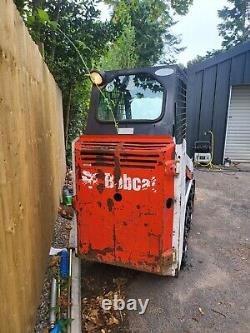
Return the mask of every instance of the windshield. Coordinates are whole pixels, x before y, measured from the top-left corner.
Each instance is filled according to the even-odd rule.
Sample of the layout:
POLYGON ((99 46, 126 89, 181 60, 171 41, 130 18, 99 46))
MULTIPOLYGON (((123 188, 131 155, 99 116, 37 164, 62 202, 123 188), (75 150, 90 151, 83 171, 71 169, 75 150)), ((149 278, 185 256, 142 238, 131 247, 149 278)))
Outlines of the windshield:
POLYGON ((130 75, 118 76, 112 81, 105 86, 100 94, 100 101, 98 109, 98 119, 102 121, 113 121, 114 119, 118 122, 130 120, 154 120, 160 117, 162 112, 163 94, 163 86, 149 74, 136 74, 134 75, 130 75))

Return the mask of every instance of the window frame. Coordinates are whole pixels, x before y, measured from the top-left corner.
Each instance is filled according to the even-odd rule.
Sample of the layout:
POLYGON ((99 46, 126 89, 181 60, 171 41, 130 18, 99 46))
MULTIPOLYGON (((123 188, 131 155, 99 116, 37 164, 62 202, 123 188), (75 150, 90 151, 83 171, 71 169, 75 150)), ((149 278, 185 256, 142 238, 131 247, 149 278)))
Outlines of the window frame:
MULTIPOLYGON (((120 72, 116 74, 118 75, 113 75, 107 83, 109 83, 113 81, 116 77, 121 76, 127 76, 141 74, 145 74, 147 75, 156 81, 161 85, 163 89, 161 113, 160 113, 159 117, 158 117, 154 119, 135 119, 117 120, 115 121, 119 124, 144 123, 155 123, 160 121, 163 117, 165 112, 167 100, 167 91, 166 86, 162 81, 158 79, 157 75, 154 75, 156 74, 145 71, 138 72, 130 71, 132 72, 122 73, 120 72)), ((100 103, 100 96, 101 94, 98 87, 94 86, 93 87, 94 91, 94 95, 97 99, 96 104, 97 105, 95 113, 95 118, 97 122, 104 124, 110 124, 114 123, 114 120, 105 120, 99 119, 98 114, 99 107, 100 103)))

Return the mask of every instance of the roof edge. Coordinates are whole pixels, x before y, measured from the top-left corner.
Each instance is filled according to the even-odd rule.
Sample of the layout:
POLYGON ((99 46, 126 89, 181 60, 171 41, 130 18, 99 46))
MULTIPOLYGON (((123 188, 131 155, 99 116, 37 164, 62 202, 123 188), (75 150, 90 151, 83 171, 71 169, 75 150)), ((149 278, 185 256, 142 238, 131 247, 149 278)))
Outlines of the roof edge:
POLYGON ((243 43, 241 43, 234 47, 228 50, 222 51, 222 53, 217 55, 213 56, 212 57, 202 61, 194 64, 190 66, 187 70, 190 73, 197 72, 216 65, 217 64, 239 55, 248 51, 250 51, 250 38, 249 40, 243 43))

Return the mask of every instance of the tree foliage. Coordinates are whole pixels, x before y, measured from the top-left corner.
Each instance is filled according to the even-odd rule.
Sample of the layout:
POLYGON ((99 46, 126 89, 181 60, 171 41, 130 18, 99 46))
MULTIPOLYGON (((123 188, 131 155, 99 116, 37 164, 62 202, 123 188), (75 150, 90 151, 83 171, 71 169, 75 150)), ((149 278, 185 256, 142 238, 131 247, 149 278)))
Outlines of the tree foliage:
POLYGON ((248 0, 228 0, 231 4, 231 6, 225 6, 223 9, 218 11, 219 17, 224 21, 218 26, 220 35, 223 39, 222 46, 223 48, 228 49, 236 45, 249 39, 250 37, 250 26, 247 20, 247 6, 248 0))
POLYGON ((67 151, 69 159, 71 141, 83 131, 86 121, 90 88, 90 83, 87 77, 88 72, 87 68, 98 67, 104 69, 110 69, 151 65, 162 60, 173 59, 174 55, 181 50, 179 46, 180 39, 171 33, 170 29, 175 22, 171 13, 186 14, 193 0, 116 0, 109 0, 105 1, 112 9, 112 18, 103 23, 100 19, 100 12, 97 8, 100 0, 14 0, 34 40, 38 45, 43 56, 63 93, 64 119, 67 151))
POLYGON ((187 63, 187 67, 190 67, 195 64, 200 62, 211 58, 221 53, 223 51, 220 49, 216 50, 215 48, 214 50, 208 51, 207 52, 204 56, 200 56, 200 55, 197 56, 193 59, 187 63))
POLYGON ((119 1, 121 2, 117 5, 116 16, 115 20, 119 23, 119 34, 117 38, 110 46, 108 50, 102 58, 99 64, 99 67, 104 70, 109 70, 123 68, 132 68, 137 66, 138 57, 136 51, 136 33, 135 28, 132 24, 131 20, 131 16, 124 1, 119 1))
POLYGON ((63 94, 65 139, 69 158, 70 153, 71 139, 81 133, 86 122, 86 117, 88 106, 85 101, 89 100, 86 95, 89 91, 90 83, 86 75, 88 71, 84 66, 76 50, 69 42, 69 40, 74 44, 86 64, 88 68, 92 69, 94 63, 100 60, 107 48, 108 43, 113 41, 116 36, 111 22, 100 22, 100 13, 97 7, 98 0, 80 0, 76 1, 56 0, 42 1, 44 0, 24 1, 16 0, 16 4, 26 23, 34 40, 39 46, 42 53, 44 48, 44 57, 63 94))
POLYGON ((130 16, 130 24, 133 29, 134 27, 135 39, 135 52, 137 56, 137 66, 144 66, 151 65, 161 60, 165 61, 172 60, 176 54, 183 49, 179 47, 180 41, 179 37, 173 34, 170 29, 175 23, 171 14, 174 10, 178 14, 182 15, 186 14, 190 5, 192 4, 192 0, 174 0, 170 1, 154 0, 124 0, 120 1, 116 0, 106 0, 105 2, 111 6, 113 10, 112 21, 115 24, 118 31, 124 26, 124 17, 130 16))
POLYGON ((135 50, 135 33, 134 28, 129 25, 125 26, 121 34, 117 39, 111 46, 107 53, 102 57, 100 62, 99 67, 104 70, 109 70, 123 68, 131 68, 136 67, 138 57, 137 56, 135 50))
POLYGON ((177 14, 182 15, 186 15, 188 13, 189 7, 193 4, 193 0, 171 0, 171 5, 174 10, 175 10, 177 14))

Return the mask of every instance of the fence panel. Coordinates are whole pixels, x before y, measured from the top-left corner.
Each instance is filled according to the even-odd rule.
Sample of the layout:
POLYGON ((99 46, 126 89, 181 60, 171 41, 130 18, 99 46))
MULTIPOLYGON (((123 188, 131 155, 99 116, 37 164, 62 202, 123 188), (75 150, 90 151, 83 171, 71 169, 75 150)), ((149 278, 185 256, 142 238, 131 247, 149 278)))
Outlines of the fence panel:
POLYGON ((32 40, 15 6, 11 0, 0 0, 0 259, 0 294, 1 298, 0 313, 0 332, 7 333, 27 333, 32 332, 36 310, 39 300, 53 228, 56 217, 60 194, 65 172, 65 161, 62 101, 61 93, 40 54, 38 48, 32 40))

